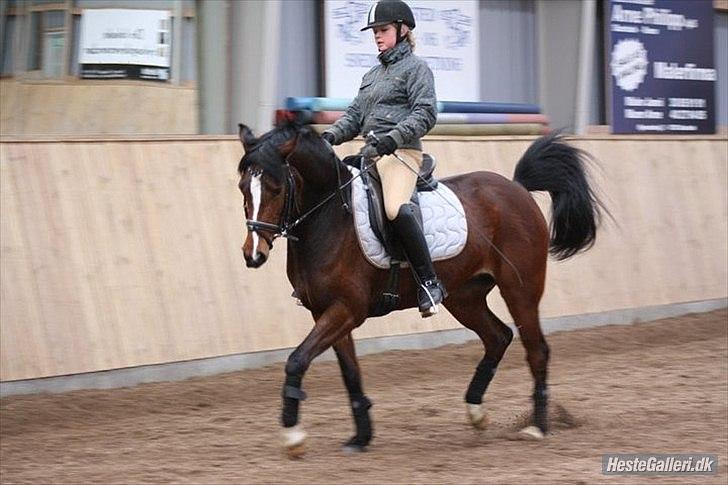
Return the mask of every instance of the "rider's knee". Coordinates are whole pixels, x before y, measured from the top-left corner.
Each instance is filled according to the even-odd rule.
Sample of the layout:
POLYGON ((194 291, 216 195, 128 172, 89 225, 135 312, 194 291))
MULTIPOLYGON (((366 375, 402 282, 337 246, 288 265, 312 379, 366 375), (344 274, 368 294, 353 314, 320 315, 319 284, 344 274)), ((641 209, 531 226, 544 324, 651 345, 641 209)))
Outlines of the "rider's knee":
POLYGON ((389 203, 385 200, 384 204, 385 208, 385 212, 388 220, 392 221, 397 218, 402 207, 408 204, 389 203))
POLYGON ((406 217, 416 217, 417 211, 415 207, 412 203, 406 202, 408 203, 398 204, 391 207, 385 205, 385 209, 387 213, 387 216, 391 222, 401 216, 406 217))

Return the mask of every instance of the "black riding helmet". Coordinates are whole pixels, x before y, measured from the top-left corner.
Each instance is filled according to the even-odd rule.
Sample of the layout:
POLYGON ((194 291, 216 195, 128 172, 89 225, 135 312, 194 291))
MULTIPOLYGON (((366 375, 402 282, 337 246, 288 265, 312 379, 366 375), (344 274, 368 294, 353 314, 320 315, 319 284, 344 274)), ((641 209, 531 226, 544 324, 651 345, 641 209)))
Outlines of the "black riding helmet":
POLYGON ((398 41, 400 41, 400 25, 405 24, 411 29, 415 29, 415 21, 413 13, 409 6, 403 0, 380 0, 370 8, 367 19, 367 25, 360 30, 363 31, 375 27, 393 23, 398 25, 398 41))

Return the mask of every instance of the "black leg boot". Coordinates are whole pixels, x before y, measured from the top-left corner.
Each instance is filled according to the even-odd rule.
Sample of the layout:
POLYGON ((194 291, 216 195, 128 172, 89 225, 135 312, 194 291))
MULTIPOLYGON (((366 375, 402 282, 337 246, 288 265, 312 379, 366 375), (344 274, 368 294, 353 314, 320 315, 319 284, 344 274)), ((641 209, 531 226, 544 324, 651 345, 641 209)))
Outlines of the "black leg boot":
POLYGON ((394 230, 406 254, 419 285, 418 294, 418 303, 420 312, 424 318, 434 315, 438 310, 438 305, 448 296, 445 288, 436 276, 427 245, 422 229, 416 216, 415 207, 408 203, 401 206, 397 216, 391 223, 394 230))

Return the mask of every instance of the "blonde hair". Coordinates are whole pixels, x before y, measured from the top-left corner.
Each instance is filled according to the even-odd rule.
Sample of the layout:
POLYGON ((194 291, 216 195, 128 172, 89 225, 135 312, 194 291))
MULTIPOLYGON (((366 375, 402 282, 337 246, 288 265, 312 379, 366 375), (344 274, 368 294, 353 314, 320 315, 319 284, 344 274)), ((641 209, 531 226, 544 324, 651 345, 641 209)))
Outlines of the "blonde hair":
POLYGON ((405 39, 409 44, 413 52, 415 50, 416 42, 416 40, 414 34, 411 30, 407 30, 409 31, 405 34, 405 39))

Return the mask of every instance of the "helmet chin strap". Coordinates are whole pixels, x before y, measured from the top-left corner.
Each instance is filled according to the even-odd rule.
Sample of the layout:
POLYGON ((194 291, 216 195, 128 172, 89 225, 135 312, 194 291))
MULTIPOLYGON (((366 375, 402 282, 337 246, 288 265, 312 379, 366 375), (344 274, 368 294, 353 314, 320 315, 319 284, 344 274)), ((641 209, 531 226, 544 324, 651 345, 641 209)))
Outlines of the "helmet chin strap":
POLYGON ((396 36, 397 34, 396 40, 396 44, 399 44, 405 37, 401 35, 402 25, 404 25, 400 22, 396 23, 396 36))

